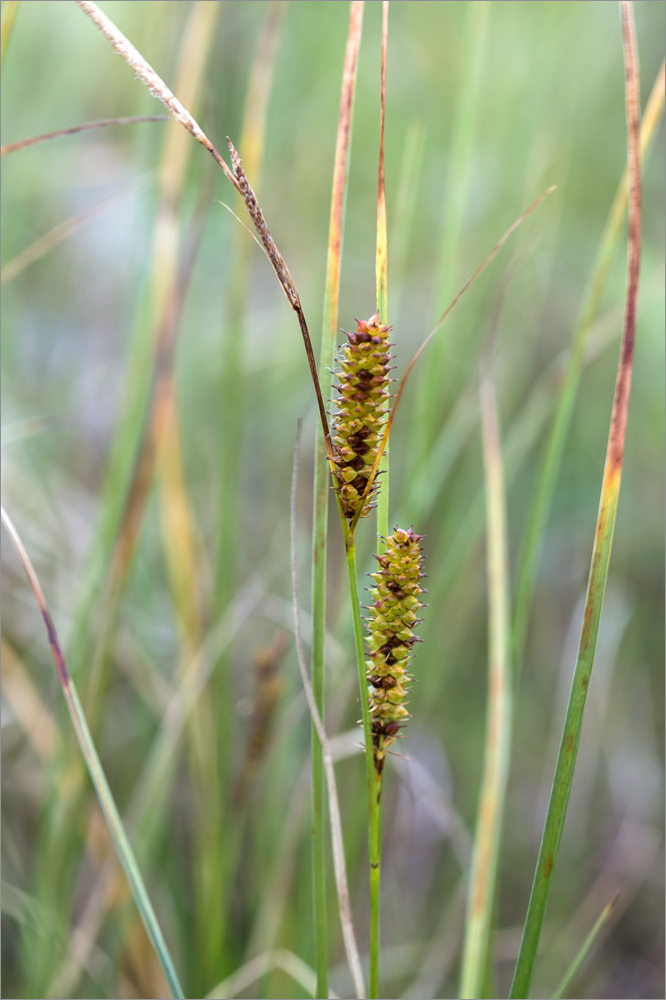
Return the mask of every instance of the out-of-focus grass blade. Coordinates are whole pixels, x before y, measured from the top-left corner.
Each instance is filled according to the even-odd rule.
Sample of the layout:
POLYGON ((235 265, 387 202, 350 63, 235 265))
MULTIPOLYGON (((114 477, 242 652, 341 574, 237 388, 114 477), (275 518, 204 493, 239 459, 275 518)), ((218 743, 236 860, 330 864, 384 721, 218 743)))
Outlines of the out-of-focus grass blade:
POLYGON ((278 948, 258 955, 236 970, 207 994, 206 1000, 225 1000, 237 996, 272 970, 278 968, 288 975, 312 997, 316 997, 316 976, 314 970, 293 952, 283 948, 278 948))
MULTIPOLYGON (((477 125, 483 97, 482 89, 492 4, 487 0, 480 1, 466 5, 462 65, 464 69, 460 82, 450 140, 449 171, 446 183, 445 211, 442 215, 442 234, 431 317, 435 317, 442 312, 452 297, 458 281, 464 221, 474 172, 473 167, 477 135, 477 125)), ((428 371, 424 375, 424 387, 417 400, 417 414, 414 424, 414 446, 419 465, 427 454, 437 429, 437 421, 441 415, 442 386, 445 378, 446 335, 434 349, 428 371)))
POLYGON ((557 988, 553 994, 553 1000, 563 1000, 570 992, 572 982, 610 917, 614 909, 620 894, 619 891, 615 896, 604 908, 557 988))
MULTIPOLYGON (((364 7, 362 0, 353 0, 350 6, 349 26, 342 83, 334 164, 320 351, 318 369, 322 393, 326 396, 331 395, 333 365, 337 335, 340 276, 348 182, 348 173, 356 80, 364 7)), ((324 717, 325 670, 326 554, 330 476, 323 430, 317 426, 314 462, 314 501, 312 555, 312 623, 311 676, 315 704, 320 717, 324 717)), ((324 774, 322 749, 313 722, 311 731, 312 759, 313 860, 316 946, 317 997, 328 997, 324 797, 324 774)))
POLYGON ((122 117, 98 120, 63 129, 48 133, 44 133, 34 137, 9 144, 0 147, 0 155, 4 156, 41 143, 66 136, 72 135, 91 130, 121 125, 169 121, 168 116, 136 116, 132 117, 122 117))
POLYGON ((91 736, 79 699, 64 658, 58 636, 39 582, 27 553, 15 528, 6 512, 2 508, 2 521, 19 555, 46 627, 50 646, 73 726, 88 770, 118 855, 128 878, 136 904, 156 953, 173 997, 184 998, 184 994, 144 884, 91 736))
POLYGON ((0 30, 0 67, 4 67, 4 61, 7 48, 14 26, 19 4, 19 0, 8 0, 2 7, 0 30))
POLYGON ((622 338, 611 420, 580 642, 567 711, 521 945, 510 996, 525 999, 528 995, 541 932, 565 820, 582 726, 585 702, 590 679, 608 571, 620 485, 631 381, 641 249, 641 197, 638 64, 632 4, 627 0, 621 0, 620 5, 624 49, 629 191, 629 234, 626 301, 622 338))
MULTIPOLYGON (((513 625, 514 662, 518 671, 522 660, 541 544, 551 506, 573 412, 590 333, 599 315, 603 293, 614 256, 624 226, 628 193, 626 167, 610 210, 598 252, 597 260, 580 318, 575 333, 568 367, 546 445, 535 496, 523 543, 519 566, 513 625)), ((664 64, 662 64, 646 108, 641 128, 640 145, 641 162, 645 162, 658 125, 661 121, 664 107, 664 64)))
POLYGON ((394 316, 401 312, 401 305, 405 292, 405 278, 417 199, 423 165, 426 130, 423 121, 417 119, 410 122, 405 137, 392 225, 392 293, 394 302, 397 294, 398 307, 393 307, 394 316))
MULTIPOLYGON (((254 248, 246 233, 234 227, 226 294, 227 304, 224 320, 220 426, 225 428, 220 440, 220 492, 217 548, 213 602, 213 612, 216 617, 222 615, 232 598, 236 584, 237 551, 239 534, 237 517, 245 409, 243 388, 244 370, 245 315, 247 311, 249 267, 254 248)), ((268 6, 253 60, 246 97, 240 147, 247 172, 252 179, 256 190, 261 188, 267 113, 282 23, 287 5, 274 1, 268 6)), ((217 686, 220 691, 229 683, 224 663, 219 665, 217 686)), ((231 730, 230 723, 220 720, 219 735, 228 735, 231 730)), ((221 712, 230 707, 228 697, 216 699, 221 712)))
POLYGON ((489 614, 488 700, 484 767, 470 877, 462 966, 460 997, 469 1000, 482 996, 490 952, 490 941, 495 899, 500 841, 509 767, 512 709, 512 685, 510 677, 510 627, 508 549, 504 477, 494 379, 488 364, 481 381, 481 414, 486 488, 487 528, 487 570, 489 614))
POLYGON ((352 978, 358 998, 366 997, 360 959, 352 921, 349 889, 345 863, 342 827, 337 789, 330 746, 322 720, 317 710, 302 646, 300 621, 296 542, 296 497, 300 440, 300 425, 299 421, 295 448, 292 479, 290 524, 291 544, 291 567, 295 640, 299 667, 309 709, 321 748, 324 769, 327 785, 333 855, 339 910, 345 949, 352 978))
POLYGON ((58 224, 25 248, 3 266, 0 277, 0 284, 4 286, 13 280, 27 268, 50 252, 81 229, 112 209, 122 200, 130 196, 141 193, 154 183, 154 176, 152 170, 130 185, 114 193, 58 224))

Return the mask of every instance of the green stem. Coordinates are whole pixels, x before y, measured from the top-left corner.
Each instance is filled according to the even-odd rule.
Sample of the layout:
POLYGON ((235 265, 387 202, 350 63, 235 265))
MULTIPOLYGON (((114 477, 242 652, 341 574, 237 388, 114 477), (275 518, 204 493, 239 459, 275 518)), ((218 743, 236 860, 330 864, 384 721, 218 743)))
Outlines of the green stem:
POLYGON ((374 1000, 379 997, 380 903, 381 849, 381 776, 375 768, 372 737, 370 710, 367 688, 363 629, 358 592, 354 533, 350 532, 347 537, 347 562, 354 631, 355 647, 358 671, 365 746, 366 772, 368 795, 369 830, 370 894, 370 964, 369 999, 374 1000))

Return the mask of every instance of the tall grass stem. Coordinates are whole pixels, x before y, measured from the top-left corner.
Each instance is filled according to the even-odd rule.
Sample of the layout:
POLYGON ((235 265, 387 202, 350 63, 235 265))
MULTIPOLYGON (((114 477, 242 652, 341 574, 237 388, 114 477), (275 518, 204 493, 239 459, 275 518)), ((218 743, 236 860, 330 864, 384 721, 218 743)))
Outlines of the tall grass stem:
POLYGON ((177 976, 173 962, 151 903, 97 752, 75 687, 62 652, 62 648, 39 581, 20 537, 8 515, 2 507, 2 521, 18 553, 46 627, 49 643, 69 713, 81 751, 118 856, 128 878, 137 907, 174 999, 186 997, 177 976))
POLYGON ((511 998, 528 998, 538 946, 566 816, 583 721, 584 708, 590 680, 608 572, 620 486, 631 381, 641 252, 641 196, 638 57, 636 47, 633 8, 629 0, 619 0, 624 50, 629 190, 629 235, 626 296, 622 338, 599 506, 584 611, 583 624, 566 715, 522 939, 510 994, 511 998))
MULTIPOLYGON (((339 292, 355 90, 364 8, 364 4, 356 0, 350 6, 348 34, 343 72, 333 175, 321 339, 318 370, 322 392, 328 397, 331 393, 333 364, 337 337, 339 292)), ((327 449, 323 428, 318 425, 315 438, 312 558, 312 684, 316 707, 320 717, 324 718, 325 690, 326 573, 327 559, 328 509, 331 480, 327 459, 327 449)), ((324 765, 321 745, 313 721, 311 739, 312 755, 313 881, 317 957, 317 998, 328 997, 325 828, 324 811, 324 765)))

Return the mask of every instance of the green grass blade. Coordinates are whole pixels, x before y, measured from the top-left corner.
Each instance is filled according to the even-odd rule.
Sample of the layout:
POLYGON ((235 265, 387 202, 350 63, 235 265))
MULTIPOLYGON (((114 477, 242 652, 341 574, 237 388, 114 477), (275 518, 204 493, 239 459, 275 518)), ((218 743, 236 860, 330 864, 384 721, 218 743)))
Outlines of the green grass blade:
POLYGON ((298 464, 300 440, 300 424, 299 420, 294 457, 292 480, 290 529, 291 539, 291 565, 295 636, 297 655, 301 676, 312 721, 321 750, 324 770, 327 785, 334 867, 343 937, 349 966, 356 992, 360 1000, 365 996, 365 986, 352 921, 350 899, 344 854, 342 827, 337 789, 330 746, 322 720, 317 709, 302 646, 299 607, 296 544, 296 495, 298 476, 298 464))
POLYGON ((471 1000, 482 996, 489 960, 492 923, 497 887, 498 860, 509 767, 512 711, 512 686, 510 678, 510 626, 508 552, 504 477, 493 376, 488 372, 481 379, 481 402, 487 514, 487 562, 489 617, 488 701, 484 768, 470 878, 462 967, 460 995, 463 1000, 471 1000))
POLYGON ((626 303, 622 339, 597 521, 578 653, 549 803, 520 950, 510 995, 512 999, 528 997, 536 955, 564 825, 582 727, 584 707, 590 679, 608 571, 620 485, 631 381, 641 249, 641 188, 639 134, 639 90, 637 57, 632 6, 627 0, 620 1, 624 48, 629 186, 629 236, 626 303))
MULTIPOLYGON (((347 564, 354 633, 355 649, 359 680, 359 686, 365 746, 366 773, 368 796, 370 885, 370 904, 372 913, 379 914, 379 893, 381 877, 381 798, 382 780, 375 767, 365 662, 365 651, 363 629, 358 592, 354 533, 350 531, 347 540, 347 564)), ((370 1000, 376 1000, 379 996, 380 920, 371 918, 369 947, 370 965, 369 992, 370 1000)))
MULTIPOLYGON (((344 67, 334 166, 321 340, 318 369, 322 392, 327 396, 331 394, 333 364, 337 335, 340 274, 348 183, 348 170, 355 90, 364 5, 358 1, 351 4, 349 27, 344 67)), ((326 598, 326 549, 330 479, 326 445, 322 428, 317 425, 314 464, 314 500, 312 558, 312 684, 316 707, 320 717, 324 719, 326 598)), ((313 722, 311 735, 312 757, 313 866, 316 943, 317 998, 328 997, 325 843, 324 800, 325 779, 322 749, 313 722)))
POLYGON ((571 985, 574 979, 611 915, 619 897, 619 892, 615 897, 605 906, 563 978, 553 994, 553 1000, 563 1000, 571 991, 571 985))
MULTIPOLYGON (((564 453, 591 330, 599 315, 603 293, 617 246, 623 231, 628 196, 627 173, 625 169, 612 204, 601 241, 593 274, 574 337, 568 368, 565 375, 557 410, 552 423, 545 450, 535 496, 526 531, 519 563, 513 626, 513 643, 515 664, 518 669, 522 660, 540 550, 564 453)), ((640 140, 641 160, 644 163, 663 113, 664 103, 664 62, 662 64, 645 111, 640 140)))
MULTIPOLYGON (((464 221, 474 172, 473 167, 477 135, 477 125, 482 104, 483 92, 482 87, 492 5, 486 0, 467 5, 464 39, 463 76, 460 84, 450 142, 449 173, 447 180, 446 202, 432 311, 433 316, 439 316, 451 299, 458 280, 464 221)), ((432 421, 440 416, 447 347, 445 335, 434 350, 425 380, 424 390, 418 396, 418 435, 415 443, 419 464, 427 454, 437 425, 432 421)))
POLYGON ((2 508, 2 521, 18 552, 46 627, 50 646, 75 733, 117 853, 129 881, 134 899, 169 986, 173 998, 184 998, 184 994, 137 864, 90 733, 77 692, 64 658, 59 640, 39 582, 18 534, 6 512, 2 508))

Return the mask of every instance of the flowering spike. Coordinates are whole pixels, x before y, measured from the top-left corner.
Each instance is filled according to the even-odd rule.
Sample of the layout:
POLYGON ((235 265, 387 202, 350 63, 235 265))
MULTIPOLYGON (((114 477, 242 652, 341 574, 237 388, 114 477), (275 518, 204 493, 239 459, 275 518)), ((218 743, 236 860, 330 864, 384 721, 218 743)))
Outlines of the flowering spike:
MULTIPOLYGON (((357 332, 346 334, 349 342, 341 348, 337 377, 340 383, 333 437, 336 467, 337 489, 344 515, 351 520, 355 515, 368 482, 387 420, 390 352, 388 338, 390 327, 382 325, 377 313, 366 321, 357 320, 357 332)), ((360 517, 367 517, 373 508, 373 500, 378 486, 376 481, 363 506, 360 517)))
POLYGON ((370 616, 367 620, 369 634, 366 640, 369 654, 366 664, 375 765, 380 774, 384 765, 386 748, 397 738, 404 722, 410 715, 405 706, 405 699, 412 677, 408 670, 417 638, 412 631, 419 620, 415 614, 422 606, 418 596, 423 592, 418 582, 422 575, 420 541, 422 537, 410 529, 397 528, 386 540, 386 552, 376 557, 379 571, 370 575, 376 584, 370 591, 375 600, 369 607, 370 616))

